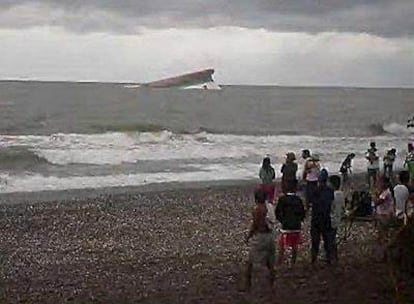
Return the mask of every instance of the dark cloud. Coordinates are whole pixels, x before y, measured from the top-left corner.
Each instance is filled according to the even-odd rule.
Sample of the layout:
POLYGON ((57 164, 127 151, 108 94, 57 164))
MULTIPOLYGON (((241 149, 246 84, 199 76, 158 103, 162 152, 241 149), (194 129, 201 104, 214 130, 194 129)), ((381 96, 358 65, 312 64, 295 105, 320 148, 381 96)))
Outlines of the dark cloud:
POLYGON ((107 31, 125 33, 134 33, 141 27, 159 28, 178 27, 190 27, 239 26, 253 28, 265 28, 273 31, 304 32, 314 33, 328 31, 353 32, 366 32, 381 36, 395 37, 412 36, 414 32, 414 0, 258 0, 254 1, 228 0, 182 0, 176 1, 154 0, 74 0, 70 1, 54 0, 2 0, 0 4, 0 27, 7 28, 19 28, 40 25, 50 25, 61 26, 69 30, 79 32, 103 32, 107 31))

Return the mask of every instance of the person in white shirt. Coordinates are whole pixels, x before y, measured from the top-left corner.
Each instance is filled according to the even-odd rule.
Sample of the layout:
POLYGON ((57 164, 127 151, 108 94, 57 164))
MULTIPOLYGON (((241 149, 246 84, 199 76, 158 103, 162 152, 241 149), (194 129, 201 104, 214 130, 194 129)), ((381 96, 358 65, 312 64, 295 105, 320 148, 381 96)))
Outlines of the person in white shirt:
POLYGON ((334 191, 334 201, 332 202, 330 215, 331 219, 331 234, 332 236, 331 243, 333 247, 333 257, 336 262, 338 260, 337 245, 336 239, 337 231, 345 211, 345 197, 343 191, 340 190, 341 184, 341 180, 338 175, 334 175, 329 177, 329 182, 331 186, 334 191))
POLYGON ((377 150, 375 142, 371 142, 370 144, 370 148, 367 150, 366 155, 365 155, 368 162, 367 166, 368 174, 368 185, 369 189, 373 189, 371 188, 376 184, 379 171, 380 168, 379 157, 376 152, 377 152, 377 150))
POLYGON ((302 157, 305 161, 302 177, 302 180, 306 182, 305 198, 306 210, 309 210, 316 198, 317 187, 318 185, 318 180, 321 168, 320 163, 319 155, 315 154, 311 155, 309 150, 306 149, 302 151, 302 157))
POLYGON ((408 171, 401 171, 399 174, 399 179, 400 183, 395 186, 393 190, 394 194, 395 203, 395 207, 396 217, 403 220, 410 216, 409 212, 410 212, 407 208, 407 204, 409 197, 409 191, 408 186, 410 178, 408 171))

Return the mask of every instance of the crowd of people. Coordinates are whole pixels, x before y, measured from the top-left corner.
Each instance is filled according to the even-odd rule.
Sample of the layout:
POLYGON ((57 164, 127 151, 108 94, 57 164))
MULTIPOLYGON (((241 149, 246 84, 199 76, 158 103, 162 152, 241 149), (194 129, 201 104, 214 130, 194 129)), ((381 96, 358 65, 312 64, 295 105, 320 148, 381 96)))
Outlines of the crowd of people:
MULTIPOLYGON (((246 241, 250 246, 250 250, 246 276, 246 288, 250 289, 253 264, 258 262, 266 265, 269 270, 269 282, 273 284, 275 264, 283 264, 287 247, 291 253, 290 262, 291 266, 295 265, 299 248, 302 242, 302 227, 306 216, 310 215, 310 234, 311 238, 310 251, 310 263, 315 264, 318 259, 321 240, 323 240, 326 264, 330 265, 338 262, 337 239, 337 231, 343 218, 347 207, 347 196, 352 195, 350 185, 350 176, 352 172, 352 162, 355 157, 354 153, 348 154, 338 170, 339 174, 330 175, 326 169, 321 167, 320 156, 306 149, 302 151, 303 165, 303 172, 299 174, 295 154, 291 152, 287 153, 285 162, 281 167, 282 176, 280 186, 276 186, 276 174, 269 157, 264 158, 259 174, 261 184, 254 192, 255 204, 252 215, 252 223, 246 241), (276 246, 278 255, 276 260, 276 246)), ((365 155, 367 162, 367 193, 371 194, 369 202, 372 208, 372 216, 382 225, 386 225, 391 219, 399 221, 403 224, 414 215, 414 149, 412 144, 408 144, 408 152, 404 165, 408 170, 401 170, 398 175, 398 183, 394 171, 394 164, 396 157, 396 149, 392 148, 385 153, 383 159, 383 172, 380 172, 380 161, 375 142, 371 142, 365 155)))

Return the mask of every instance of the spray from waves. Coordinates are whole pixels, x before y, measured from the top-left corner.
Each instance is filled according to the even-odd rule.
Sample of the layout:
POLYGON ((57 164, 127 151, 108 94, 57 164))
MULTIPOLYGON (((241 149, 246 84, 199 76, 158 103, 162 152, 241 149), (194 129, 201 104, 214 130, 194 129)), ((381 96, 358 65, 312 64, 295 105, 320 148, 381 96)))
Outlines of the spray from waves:
POLYGON ((90 126, 90 133, 94 133, 117 132, 161 132, 169 129, 161 125, 149 123, 147 124, 143 123, 129 124, 115 123, 111 124, 110 123, 106 124, 95 124, 90 126))
POLYGON ((404 125, 398 123, 392 122, 393 123, 375 124, 370 124, 369 128, 373 136, 387 135, 404 136, 405 136, 413 134, 413 130, 411 130, 404 125))
POLYGON ((392 123, 388 124, 384 124, 383 129, 384 127, 385 132, 395 135, 409 135, 413 134, 413 130, 408 128, 406 126, 396 123, 392 123))
POLYGON ((18 147, 12 147, 4 148, 0 149, 0 170, 28 170, 32 169, 36 166, 44 165, 48 163, 47 159, 38 155, 28 147, 16 146, 18 147))

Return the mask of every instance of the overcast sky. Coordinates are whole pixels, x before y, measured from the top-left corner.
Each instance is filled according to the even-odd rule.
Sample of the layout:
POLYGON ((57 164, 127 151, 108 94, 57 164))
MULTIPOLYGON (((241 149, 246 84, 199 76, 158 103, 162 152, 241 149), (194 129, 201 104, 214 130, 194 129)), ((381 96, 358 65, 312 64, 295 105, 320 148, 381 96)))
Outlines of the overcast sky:
POLYGON ((144 82, 205 68, 216 68, 215 78, 219 83, 232 84, 381 86, 397 86, 414 87, 414 0, 190 0, 100 0, 0 0, 0 79, 7 79, 130 81, 144 82))

